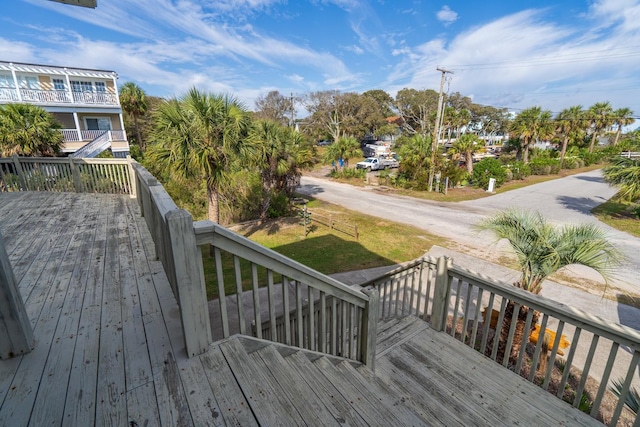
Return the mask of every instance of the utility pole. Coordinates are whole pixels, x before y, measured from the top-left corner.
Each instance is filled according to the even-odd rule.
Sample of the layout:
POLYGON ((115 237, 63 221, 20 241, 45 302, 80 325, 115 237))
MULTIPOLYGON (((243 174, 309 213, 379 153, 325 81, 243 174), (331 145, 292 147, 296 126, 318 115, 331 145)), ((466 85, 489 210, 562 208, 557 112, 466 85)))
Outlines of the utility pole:
POLYGON ((429 192, 431 192, 433 188, 434 169, 435 157, 437 149, 441 123, 443 114, 443 94, 445 79, 445 75, 448 73, 453 74, 453 71, 448 70, 439 67, 436 69, 442 73, 440 87, 436 119, 432 141, 431 166, 429 176, 429 192))

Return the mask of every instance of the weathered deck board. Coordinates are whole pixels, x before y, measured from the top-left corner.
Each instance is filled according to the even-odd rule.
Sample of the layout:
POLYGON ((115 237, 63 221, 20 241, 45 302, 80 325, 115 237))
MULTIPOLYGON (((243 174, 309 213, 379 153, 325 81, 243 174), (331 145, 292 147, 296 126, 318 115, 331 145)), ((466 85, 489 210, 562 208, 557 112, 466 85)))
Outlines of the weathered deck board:
POLYGON ((20 275, 19 284, 37 341, 35 351, 0 363, 0 425, 155 425, 170 426, 290 424, 301 425, 408 425, 524 424, 598 424, 446 335, 408 319, 390 322, 379 327, 381 340, 376 373, 315 354, 300 352, 249 338, 233 337, 214 344, 203 356, 187 359, 177 303, 135 202, 127 196, 36 192, 7 194, 0 193, 0 229, 10 237, 4 242, 20 275), (427 378, 428 388, 415 378, 427 378))

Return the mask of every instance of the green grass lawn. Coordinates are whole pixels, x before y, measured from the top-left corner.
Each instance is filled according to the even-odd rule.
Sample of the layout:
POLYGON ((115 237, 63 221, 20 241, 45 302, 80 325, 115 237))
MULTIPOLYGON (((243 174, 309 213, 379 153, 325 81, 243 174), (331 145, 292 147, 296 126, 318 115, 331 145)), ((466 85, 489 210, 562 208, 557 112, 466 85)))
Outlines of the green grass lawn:
POLYGON ((638 204, 623 202, 608 201, 592 209, 592 212, 599 220, 612 227, 622 231, 626 232, 640 238, 640 220, 633 211, 640 208, 638 204))
MULTIPOLYGON (((297 217, 272 220, 263 223, 255 222, 233 227, 235 231, 256 242, 320 272, 326 274, 358 270, 395 264, 412 260, 421 256, 435 244, 445 246, 448 240, 433 235, 417 228, 350 211, 341 207, 317 200, 311 200, 307 206, 313 215, 331 216, 334 220, 350 226, 357 225, 359 236, 357 241, 353 237, 312 221, 312 231, 305 238, 304 229, 297 217)), ((208 299, 218 296, 214 257, 210 256, 208 248, 203 248, 203 256, 208 299)), ((234 278, 232 257, 227 254, 223 254, 225 294, 235 294, 236 286, 234 278)), ((248 263, 241 262, 243 289, 251 289, 251 269, 248 263)), ((267 277, 262 268, 258 272, 261 286, 266 284, 267 277)), ((274 277, 274 283, 280 282, 280 277, 274 277)))

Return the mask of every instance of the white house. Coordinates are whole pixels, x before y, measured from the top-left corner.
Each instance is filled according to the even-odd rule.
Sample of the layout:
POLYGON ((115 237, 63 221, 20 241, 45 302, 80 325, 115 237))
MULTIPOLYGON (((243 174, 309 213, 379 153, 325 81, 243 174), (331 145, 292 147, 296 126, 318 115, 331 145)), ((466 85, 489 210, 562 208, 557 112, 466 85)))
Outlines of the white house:
POLYGON ((0 61, 0 105, 11 103, 27 103, 37 105, 49 112, 63 125, 62 133, 64 138, 62 152, 83 157, 92 157, 110 147, 115 157, 126 157, 129 153, 129 146, 124 128, 122 109, 119 102, 117 82, 118 75, 113 71, 76 68, 0 61))

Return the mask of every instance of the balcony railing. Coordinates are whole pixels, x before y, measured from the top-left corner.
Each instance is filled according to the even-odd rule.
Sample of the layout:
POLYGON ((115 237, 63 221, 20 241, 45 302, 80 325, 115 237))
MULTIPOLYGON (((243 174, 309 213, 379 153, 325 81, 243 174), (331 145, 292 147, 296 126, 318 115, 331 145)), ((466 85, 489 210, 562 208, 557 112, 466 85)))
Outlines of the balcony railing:
POLYGON ((5 87, 0 87, 0 101, 5 101, 18 102, 21 100, 24 102, 39 104, 73 104, 96 105, 119 105, 118 97, 115 94, 106 92, 82 92, 76 91, 70 92, 66 90, 43 90, 19 88, 20 97, 15 88, 5 87))
MULTIPOLYGON (((609 322, 577 309, 488 278, 478 273, 454 265, 451 259, 426 257, 395 270, 362 286, 378 288, 380 297, 380 319, 400 316, 415 315, 429 321, 433 328, 447 333, 506 367, 548 390, 555 364, 563 369, 557 388, 556 396, 568 401, 575 407, 582 406, 587 379, 591 376, 599 381, 599 389, 589 399, 593 402, 589 414, 596 419, 603 403, 603 398, 613 379, 622 385, 620 398, 612 397, 614 410, 608 425, 613 426, 617 424, 634 380, 638 375, 638 363, 640 359, 640 333, 634 329, 609 322), (509 302, 516 303, 512 313, 517 313, 522 305, 531 308, 525 320, 520 320, 514 315, 509 324, 504 359, 498 360, 498 338, 505 320, 509 302), (541 315, 537 336, 524 333, 517 361, 510 358, 510 351, 513 346, 516 325, 524 323, 524 331, 531 330, 534 309, 541 315), (574 367, 581 371, 580 381, 571 399, 565 395, 567 383, 575 373, 574 367), (528 364, 528 371, 522 368, 528 364)), ((640 422, 640 417, 636 416, 635 426, 640 422)))
POLYGON ((24 102, 43 103, 69 103, 71 102, 69 93, 64 90, 42 90, 24 89, 20 89, 22 99, 24 102))
POLYGON ((81 130, 79 135, 77 129, 62 129, 63 139, 66 142, 74 142, 91 141, 104 134, 104 133, 108 133, 110 141, 126 141, 126 132, 123 130, 113 130, 109 131, 99 130, 81 130))

